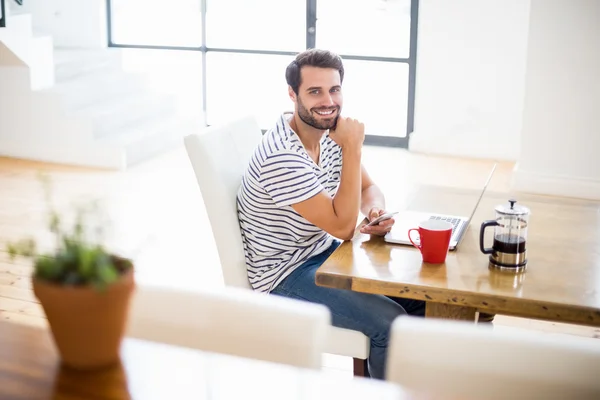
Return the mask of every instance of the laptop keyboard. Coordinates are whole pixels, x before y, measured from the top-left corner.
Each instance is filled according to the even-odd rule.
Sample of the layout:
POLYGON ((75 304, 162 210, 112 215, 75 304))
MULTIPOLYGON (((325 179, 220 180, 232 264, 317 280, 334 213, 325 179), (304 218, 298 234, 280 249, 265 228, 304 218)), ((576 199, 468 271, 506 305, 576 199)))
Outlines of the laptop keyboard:
POLYGON ((455 218, 443 216, 436 216, 432 215, 431 217, 430 215, 430 220, 436 220, 445 221, 450 223, 453 225, 452 232, 452 236, 454 235, 455 231, 459 224, 461 220, 459 218, 455 218))

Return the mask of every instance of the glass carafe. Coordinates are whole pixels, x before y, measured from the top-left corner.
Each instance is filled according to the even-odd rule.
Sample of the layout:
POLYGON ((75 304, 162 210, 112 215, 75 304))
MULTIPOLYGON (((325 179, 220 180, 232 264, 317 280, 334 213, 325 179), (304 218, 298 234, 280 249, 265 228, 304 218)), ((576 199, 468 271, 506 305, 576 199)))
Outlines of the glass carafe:
POLYGON ((508 203, 499 205, 495 208, 496 216, 495 220, 484 221, 481 226, 480 235, 480 249, 485 254, 489 254, 490 267, 505 270, 518 271, 525 270, 527 262, 527 254, 526 250, 527 242, 527 234, 530 214, 530 210, 524 206, 516 204, 516 200, 510 199, 508 203), (494 238, 492 248, 484 248, 484 242, 485 230, 489 227, 494 227, 494 238))

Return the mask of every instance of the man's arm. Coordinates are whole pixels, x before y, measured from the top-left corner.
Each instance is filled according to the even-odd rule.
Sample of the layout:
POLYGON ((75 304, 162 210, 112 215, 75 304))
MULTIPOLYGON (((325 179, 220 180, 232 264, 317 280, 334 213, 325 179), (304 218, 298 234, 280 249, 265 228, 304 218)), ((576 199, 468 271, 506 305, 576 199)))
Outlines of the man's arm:
POLYGON ((361 152, 359 148, 358 150, 343 152, 343 156, 340 185, 336 194, 333 198, 324 190, 312 198, 292 205, 294 209, 308 221, 336 237, 347 241, 353 237, 359 210, 361 187, 361 152))
POLYGON ((337 192, 333 198, 324 190, 310 198, 292 205, 293 209, 310 222, 334 236, 347 241, 353 237, 361 199, 361 165, 362 145, 364 138, 364 125, 355 120, 339 117, 335 131, 330 131, 330 138, 336 142, 342 149, 342 164, 340 182, 337 192))

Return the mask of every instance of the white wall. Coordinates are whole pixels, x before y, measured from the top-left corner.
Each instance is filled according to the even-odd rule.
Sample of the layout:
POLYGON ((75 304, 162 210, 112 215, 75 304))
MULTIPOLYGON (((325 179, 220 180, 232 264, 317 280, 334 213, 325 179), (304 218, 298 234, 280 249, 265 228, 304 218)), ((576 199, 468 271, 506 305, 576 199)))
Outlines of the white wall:
POLYGON ((410 147, 412 151, 459 156, 505 160, 517 160, 521 145, 520 134, 522 119, 529 11, 529 0, 420 0, 416 84, 415 129, 410 141, 410 147))
POLYGON ((107 27, 106 0, 27 0, 22 7, 14 6, 14 10, 19 9, 32 15, 34 32, 44 34, 51 35, 56 47, 102 48, 107 47, 107 27))
POLYGON ((600 0, 531 0, 529 43, 522 137, 521 142, 522 151, 515 173, 515 189, 548 194, 600 199, 600 0))

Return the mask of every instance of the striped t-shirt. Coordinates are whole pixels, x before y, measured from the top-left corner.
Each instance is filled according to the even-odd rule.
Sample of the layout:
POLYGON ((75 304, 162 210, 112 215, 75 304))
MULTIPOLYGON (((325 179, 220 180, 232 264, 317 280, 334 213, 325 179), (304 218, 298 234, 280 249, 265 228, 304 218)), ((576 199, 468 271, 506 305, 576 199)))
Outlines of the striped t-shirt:
POLYGON ((275 127, 267 132, 253 154, 239 190, 237 198, 238 216, 242 233, 248 277, 254 290, 268 293, 307 259, 323 252, 332 244, 333 237, 323 230, 309 222, 294 210, 290 205, 309 199, 325 189, 333 198, 339 186, 342 162, 341 149, 329 136, 329 130, 324 134, 320 143, 319 166, 310 158, 297 134, 292 130, 288 122, 292 114, 282 114, 275 127))

